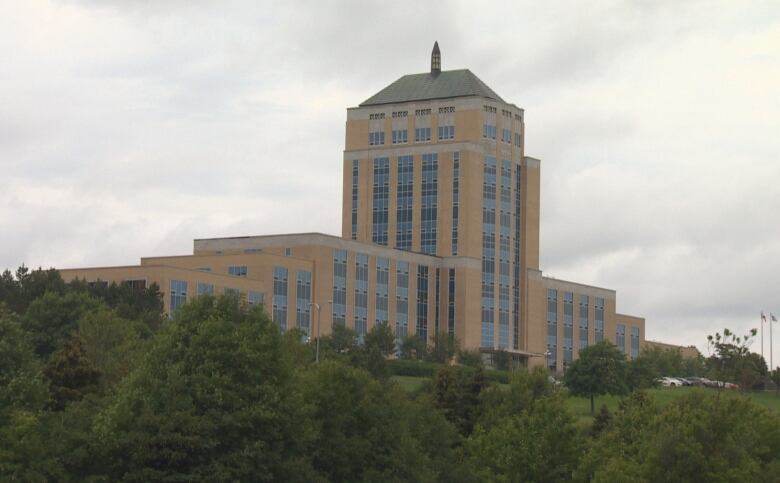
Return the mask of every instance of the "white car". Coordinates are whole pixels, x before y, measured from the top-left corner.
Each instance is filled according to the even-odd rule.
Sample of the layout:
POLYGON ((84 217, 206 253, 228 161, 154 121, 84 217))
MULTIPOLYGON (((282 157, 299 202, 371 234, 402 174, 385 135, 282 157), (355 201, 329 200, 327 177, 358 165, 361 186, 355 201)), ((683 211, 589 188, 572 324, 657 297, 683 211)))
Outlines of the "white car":
POLYGON ((664 387, 680 387, 684 385, 683 382, 678 379, 671 377, 663 377, 659 379, 659 381, 664 387))

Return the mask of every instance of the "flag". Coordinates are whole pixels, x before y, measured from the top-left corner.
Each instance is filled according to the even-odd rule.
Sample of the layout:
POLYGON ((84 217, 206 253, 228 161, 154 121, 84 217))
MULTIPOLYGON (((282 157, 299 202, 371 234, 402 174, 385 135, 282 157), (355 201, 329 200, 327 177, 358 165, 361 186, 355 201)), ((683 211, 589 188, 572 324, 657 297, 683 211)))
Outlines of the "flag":
POLYGON ((766 322, 766 320, 767 322, 766 317, 762 310, 761 313, 761 320, 762 322, 766 322))
POLYGON ((771 312, 770 314, 770 320, 773 322, 777 322, 778 320, 771 312))

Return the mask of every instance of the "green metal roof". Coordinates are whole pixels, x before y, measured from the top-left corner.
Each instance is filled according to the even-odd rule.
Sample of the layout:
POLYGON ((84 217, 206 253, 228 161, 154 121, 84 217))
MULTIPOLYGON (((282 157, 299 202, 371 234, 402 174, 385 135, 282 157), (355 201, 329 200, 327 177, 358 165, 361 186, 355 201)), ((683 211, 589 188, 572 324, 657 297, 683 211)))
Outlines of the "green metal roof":
POLYGON ((428 73, 405 75, 362 103, 360 107, 367 106, 425 100, 472 96, 477 96, 489 98, 504 102, 502 98, 498 95, 468 69, 444 71, 438 73, 428 73))

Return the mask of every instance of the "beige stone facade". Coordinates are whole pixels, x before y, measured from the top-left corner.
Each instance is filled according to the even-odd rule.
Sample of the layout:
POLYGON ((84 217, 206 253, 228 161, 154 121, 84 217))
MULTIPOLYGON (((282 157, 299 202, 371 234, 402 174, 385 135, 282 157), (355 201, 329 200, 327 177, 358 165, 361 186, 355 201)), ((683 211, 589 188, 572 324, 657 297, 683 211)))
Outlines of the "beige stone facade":
POLYGON ((469 71, 435 71, 403 77, 359 106, 347 109, 343 174, 342 237, 313 233, 195 240, 192 255, 142 258, 139 266, 62 270, 64 278, 111 281, 141 280, 157 283, 165 294, 165 309, 172 312, 181 301, 203 293, 237 292, 249 303, 262 303, 281 328, 299 327, 311 336, 329 333, 334 324, 345 324, 363 335, 377 323, 389 323, 400 337, 415 333, 432 342, 437 332, 456 337, 464 347, 489 352, 500 349, 509 351, 518 365, 548 365, 559 372, 578 356, 579 349, 602 339, 616 342, 625 353, 635 358, 645 338, 645 319, 616 313, 616 291, 544 277, 539 266, 540 183, 541 161, 525 155, 525 111, 506 102, 469 71), (319 328, 311 303, 321 306, 319 328))

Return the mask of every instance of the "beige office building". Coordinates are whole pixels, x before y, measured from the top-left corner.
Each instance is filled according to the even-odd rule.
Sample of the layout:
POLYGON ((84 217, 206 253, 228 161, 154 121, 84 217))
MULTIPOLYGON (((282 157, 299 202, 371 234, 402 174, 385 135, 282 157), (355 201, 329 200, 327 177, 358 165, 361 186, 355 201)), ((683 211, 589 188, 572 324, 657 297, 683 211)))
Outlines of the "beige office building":
POLYGON ((403 76, 356 107, 347 109, 343 178, 342 237, 311 233, 194 240, 193 255, 143 258, 139 266, 62 270, 64 277, 143 284, 158 283, 165 294, 165 306, 169 314, 188 299, 201 293, 235 292, 248 303, 262 303, 283 330, 294 326, 313 336, 317 331, 317 305, 324 335, 336 324, 346 324, 362 336, 376 324, 389 323, 400 338, 415 333, 432 343, 437 333, 456 337, 465 348, 478 348, 488 355, 497 349, 509 351, 518 365, 546 365, 559 371, 577 357, 579 349, 607 338, 632 357, 636 357, 645 338, 644 319, 616 313, 616 291, 542 276, 539 264, 540 160, 525 155, 524 111, 500 97, 469 70, 442 71, 440 51, 435 44, 429 72, 403 76))

